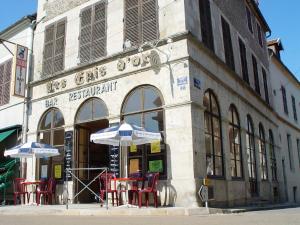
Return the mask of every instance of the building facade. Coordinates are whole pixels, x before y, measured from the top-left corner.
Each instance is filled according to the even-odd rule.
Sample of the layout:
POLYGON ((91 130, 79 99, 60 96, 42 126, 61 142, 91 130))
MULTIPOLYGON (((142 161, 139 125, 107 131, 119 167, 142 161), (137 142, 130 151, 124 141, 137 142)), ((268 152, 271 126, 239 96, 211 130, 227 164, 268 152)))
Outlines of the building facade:
POLYGON ((0 163, 1 167, 0 178, 0 198, 5 204, 4 194, 7 188, 11 188, 7 192, 11 192, 12 176, 21 176, 17 171, 20 169, 15 170, 19 164, 15 165, 10 159, 6 159, 3 154, 5 150, 11 148, 20 143, 25 136, 23 132, 26 121, 25 113, 26 109, 27 101, 25 101, 28 75, 30 72, 30 62, 29 57, 32 50, 33 36, 33 24, 36 15, 29 15, 22 18, 15 23, 0 32, 0 163), (11 169, 15 173, 10 173, 11 169))
MULTIPOLYGON (((31 97, 29 112, 28 140, 39 141, 51 144, 59 148, 61 153, 58 157, 36 160, 32 166, 27 166, 27 174, 33 174, 37 178, 54 177, 57 181, 57 200, 63 201, 64 184, 68 182, 71 196, 81 188, 79 183, 64 175, 65 168, 84 168, 107 167, 121 176, 139 171, 143 174, 150 172, 160 172, 159 201, 162 206, 203 206, 197 193, 205 177, 210 180, 209 189, 210 205, 221 206, 231 206, 263 201, 273 202, 285 200, 284 174, 281 166, 278 117, 274 109, 275 103, 271 90, 269 58, 265 36, 270 30, 259 9, 257 3, 251 0, 201 0, 197 1, 141 0, 130 1, 82 0, 71 1, 49 0, 38 0, 38 7, 34 46, 34 76, 30 83, 31 97), (162 142, 118 150, 121 163, 114 167, 111 163, 111 146, 95 145, 89 141, 89 134, 124 121, 145 127, 149 131, 160 132, 163 138, 162 142)), ((87 182, 95 175, 90 172, 79 172, 78 177, 87 182)), ((94 198, 86 193, 76 199, 77 202, 93 202, 94 198)))

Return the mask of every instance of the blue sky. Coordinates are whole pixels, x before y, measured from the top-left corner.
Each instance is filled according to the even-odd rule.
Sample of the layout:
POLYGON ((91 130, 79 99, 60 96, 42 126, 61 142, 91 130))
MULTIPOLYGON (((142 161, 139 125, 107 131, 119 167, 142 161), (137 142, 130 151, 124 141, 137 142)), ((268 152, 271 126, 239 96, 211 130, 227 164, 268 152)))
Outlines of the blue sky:
MULTIPOLYGON (((285 1, 273 0, 260 0, 260 8, 268 23, 272 31, 272 34, 270 38, 281 38, 284 48, 281 56, 283 61, 289 68, 298 78, 300 81, 300 41, 298 40, 300 36, 300 11, 299 13, 300 5, 300 0, 291 0, 285 3, 285 1)), ((26 15, 34 13, 36 10, 37 4, 37 0, 1 0, 0 17, 0 31, 4 29, 26 15)))

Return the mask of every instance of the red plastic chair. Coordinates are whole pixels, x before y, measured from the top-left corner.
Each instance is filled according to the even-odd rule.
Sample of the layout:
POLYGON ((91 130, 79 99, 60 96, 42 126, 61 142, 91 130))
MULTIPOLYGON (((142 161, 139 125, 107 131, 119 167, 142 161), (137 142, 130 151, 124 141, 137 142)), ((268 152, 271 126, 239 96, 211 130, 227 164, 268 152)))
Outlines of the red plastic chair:
POLYGON ((149 194, 152 193, 153 195, 155 208, 158 204, 157 199, 157 184, 159 176, 159 173, 148 173, 147 175, 146 173, 145 181, 147 181, 147 186, 142 188, 142 189, 138 191, 139 203, 139 208, 141 208, 142 204, 142 196, 144 192, 145 194, 146 205, 148 208, 149 202, 149 194))
POLYGON ((118 192, 116 187, 116 183, 115 176, 113 173, 107 173, 107 177, 105 173, 101 175, 100 175, 99 179, 100 185, 100 197, 101 205, 102 205, 104 201, 104 197, 107 190, 107 193, 111 193, 112 197, 112 204, 114 207, 114 199, 116 199, 117 206, 119 205, 118 198, 118 192), (114 198, 114 194, 115 196, 117 198, 114 198))
MULTIPOLYGON (((138 193, 140 190, 139 181, 136 181, 132 182, 129 190, 128 191, 128 196, 129 204, 135 204, 137 202, 138 198, 138 193)), ((142 176, 142 174, 138 172, 136 173, 129 174, 129 178, 141 178, 142 176)), ((143 183, 142 188, 143 190, 143 187, 144 183, 143 183)))
POLYGON ((17 201, 17 196, 18 196, 22 197, 23 195, 23 200, 25 204, 25 195, 27 195, 27 201, 29 204, 29 194, 27 190, 27 186, 21 183, 24 182, 25 182, 25 178, 15 178, 13 183, 14 191, 13 193, 14 197, 14 205, 16 205, 17 201))
POLYGON ((55 179, 51 178, 49 178, 47 182, 45 181, 41 182, 38 187, 36 193, 36 199, 38 206, 40 203, 40 199, 43 195, 44 196, 44 200, 45 204, 52 204, 52 199, 54 195, 55 198, 56 183, 55 179))

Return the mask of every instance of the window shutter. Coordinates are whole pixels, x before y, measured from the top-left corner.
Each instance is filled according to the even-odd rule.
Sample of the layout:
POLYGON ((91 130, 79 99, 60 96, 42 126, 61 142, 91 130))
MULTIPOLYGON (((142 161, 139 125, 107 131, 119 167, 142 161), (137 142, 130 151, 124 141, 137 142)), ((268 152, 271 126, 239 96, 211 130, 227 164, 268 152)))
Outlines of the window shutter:
POLYGON ((225 61, 228 66, 233 70, 235 70, 234 58, 233 51, 231 36, 230 30, 230 26, 225 20, 222 16, 221 18, 222 23, 223 39, 224 49, 225 57, 225 61))
POLYGON ((142 21, 141 23, 142 27, 141 32, 142 30, 142 43, 146 42, 147 41, 152 41, 158 39, 158 14, 157 16, 158 11, 157 8, 158 10, 157 0, 143 0, 142 3, 141 7, 142 15, 142 21))
POLYGON ((3 88, 4 72, 5 67, 4 64, 1 64, 0 67, 0 105, 3 105, 3 91, 2 93, 3 88))
POLYGON ((80 34, 79 49, 79 53, 80 63, 90 62, 91 54, 92 28, 92 8, 89 8, 84 10, 81 13, 81 29, 80 34))
POLYGON ((4 71, 4 75, 2 91, 3 98, 2 101, 3 104, 8 104, 10 99, 10 88, 11 80, 12 64, 12 60, 10 60, 5 63, 4 71))
POLYGON ((200 17, 201 27, 202 41, 206 46, 207 47, 213 51, 214 51, 214 40, 212 28, 211 13, 210 4, 209 0, 199 0, 199 5, 200 17))
POLYGON ((43 63, 43 74, 45 75, 49 75, 53 73, 53 68, 52 63, 54 55, 54 25, 52 25, 47 28, 46 27, 45 36, 44 44, 43 63))
POLYGON ((55 73, 63 70, 64 68, 64 61, 65 43, 65 29, 66 21, 62 21, 58 23, 57 23, 56 27, 55 42, 55 52, 53 64, 53 72, 55 73))
POLYGON ((124 30, 124 34, 125 40, 130 40, 133 46, 136 46, 141 43, 139 43, 140 38, 139 37, 140 30, 139 21, 139 0, 125 0, 125 13, 124 30))
POLYGON ((103 1, 95 5, 94 13, 93 18, 92 42, 92 46, 91 51, 92 49, 92 59, 96 59, 102 57, 106 55, 106 5, 106 1, 103 1))

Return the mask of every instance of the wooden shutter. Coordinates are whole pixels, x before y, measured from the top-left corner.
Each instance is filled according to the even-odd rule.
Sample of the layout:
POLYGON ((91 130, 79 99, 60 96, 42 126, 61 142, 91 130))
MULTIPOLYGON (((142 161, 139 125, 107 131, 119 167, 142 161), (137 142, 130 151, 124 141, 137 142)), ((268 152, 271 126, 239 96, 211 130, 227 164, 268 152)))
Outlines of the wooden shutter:
POLYGON ((138 46, 136 45, 140 44, 140 37, 139 14, 139 0, 125 0, 125 9, 124 28, 124 37, 125 41, 127 40, 131 41, 131 42, 133 46, 138 46))
POLYGON ((225 61, 228 66, 233 70, 235 70, 234 58, 233 51, 232 42, 231 38, 230 27, 228 23, 227 23, 223 17, 221 19, 222 23, 223 39, 224 49, 225 57, 225 61))
POLYGON ((142 38, 141 43, 143 43, 147 41, 152 41, 158 39, 158 9, 157 0, 142 0, 141 7, 141 20, 142 18, 141 24, 142 38))
POLYGON ((56 26, 52 25, 48 27, 47 26, 45 33, 44 47, 43 60, 43 75, 47 76, 53 73, 53 65, 52 65, 54 54, 54 33, 55 27, 56 26))
POLYGON ((269 101, 268 84, 267 79, 267 75, 265 70, 264 69, 263 67, 262 69, 263 81, 264 85, 265 97, 266 103, 269 105, 270 102, 269 101))
POLYGON ((258 73, 257 62, 256 58, 252 55, 252 62, 253 66, 254 80, 255 86, 255 90, 260 96, 260 90, 259 77, 258 73))
POLYGON ((4 69, 5 65, 4 63, 0 65, 0 105, 3 105, 3 92, 2 94, 3 87, 4 73, 5 67, 4 69))
POLYGON ((207 47, 213 51, 214 51, 214 41, 212 28, 211 15, 210 3, 209 0, 199 0, 199 4, 200 18, 201 27, 202 41, 206 46, 207 47))
POLYGON ((81 27, 79 45, 79 53, 80 63, 82 63, 89 62, 91 57, 91 51, 92 31, 92 8, 87 8, 82 11, 80 16, 81 20, 81 27))
POLYGON ((242 69, 242 72, 243 80, 249 84, 248 68, 247 64, 246 49, 245 45, 241 39, 239 38, 240 57, 242 69))
POLYGON ((94 6, 94 10, 92 32, 92 49, 91 47, 92 53, 92 60, 102 57, 106 55, 106 41, 107 43, 106 36, 106 1, 101 1, 101 2, 97 4, 94 6))
POLYGON ((64 61, 65 43, 65 34, 66 20, 59 22, 56 24, 55 43, 54 59, 53 64, 53 72, 55 73, 63 70, 64 68, 64 61))
POLYGON ((8 104, 10 99, 10 89, 11 81, 12 65, 12 60, 8 60, 5 65, 4 76, 4 87, 2 91, 3 93, 3 104, 8 104))

